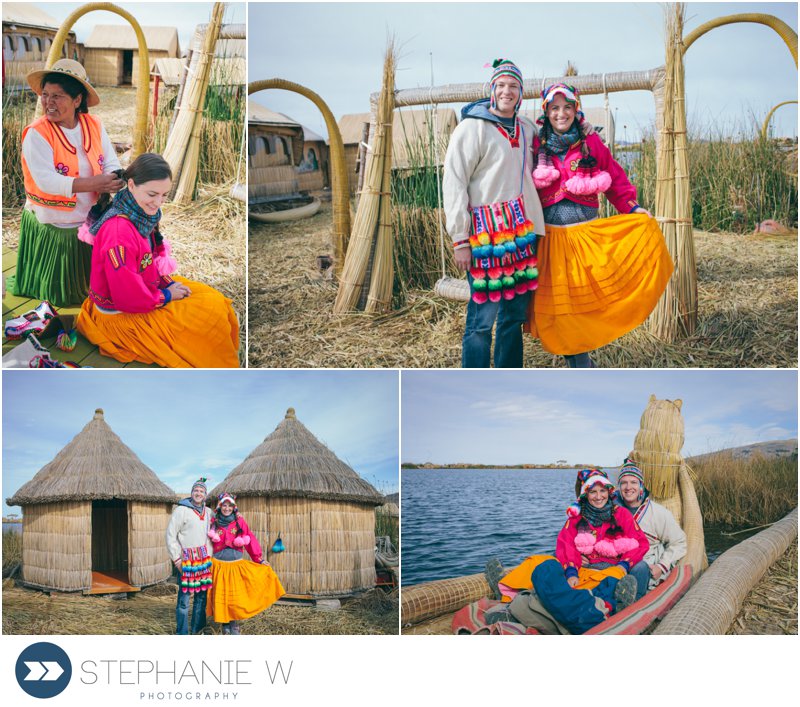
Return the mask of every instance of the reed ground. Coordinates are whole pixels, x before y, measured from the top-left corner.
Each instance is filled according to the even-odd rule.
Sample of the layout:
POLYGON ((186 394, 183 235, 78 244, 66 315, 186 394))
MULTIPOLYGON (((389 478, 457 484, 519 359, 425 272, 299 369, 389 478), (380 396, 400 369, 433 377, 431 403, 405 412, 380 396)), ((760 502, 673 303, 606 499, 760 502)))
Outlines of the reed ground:
MULTIPOLYGON (((2 630, 4 634, 53 635, 167 635, 174 632, 177 588, 175 584, 156 585, 131 595, 84 596, 80 594, 46 594, 40 591, 16 586, 14 580, 5 579, 2 592, 3 610, 2 630)), ((359 598, 343 601, 341 610, 327 611, 305 606, 274 605, 264 612, 241 623, 242 634, 256 635, 396 635, 398 631, 398 613, 399 599, 397 590, 388 594, 379 589, 375 589, 359 598)), ((207 635, 219 635, 220 626, 212 622, 203 632, 207 635)))
MULTIPOLYGON (((249 365, 257 367, 376 367, 447 368, 459 366, 466 304, 442 299, 429 290, 406 290, 404 305, 386 315, 374 316, 357 313, 335 316, 332 311, 337 285, 316 270, 316 255, 333 253, 331 206, 325 203, 319 213, 310 219, 282 224, 249 224, 249 365)), ((795 367, 797 363, 797 233, 786 236, 762 236, 695 231, 699 309, 697 332, 692 337, 669 345, 657 340, 641 327, 593 354, 598 367, 646 368, 665 367, 795 367)), ((563 360, 544 351, 538 342, 525 336, 524 365, 531 368, 563 367, 563 360)))
MULTIPOLYGON (((240 324, 240 364, 244 365, 246 358, 246 236, 247 220, 245 204, 228 196, 233 183, 232 179, 227 182, 201 185, 196 200, 186 205, 166 204, 163 208, 162 230, 173 246, 173 254, 179 265, 179 275, 211 285, 231 299, 240 324)), ((128 144, 132 142, 132 118, 135 102, 135 88, 98 88, 102 103, 91 112, 100 117, 113 142, 128 144)), ((2 227, 3 245, 14 248, 18 246, 20 220, 22 205, 11 205, 4 200, 2 227)), ((238 153, 229 154, 234 174, 238 153)))

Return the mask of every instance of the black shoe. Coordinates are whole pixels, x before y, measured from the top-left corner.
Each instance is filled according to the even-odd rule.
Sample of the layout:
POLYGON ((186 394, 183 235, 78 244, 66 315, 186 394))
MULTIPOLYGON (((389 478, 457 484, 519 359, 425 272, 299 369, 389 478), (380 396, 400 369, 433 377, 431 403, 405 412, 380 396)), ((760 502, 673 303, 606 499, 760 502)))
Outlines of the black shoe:
POLYGON ((636 578, 632 575, 628 574, 618 581, 614 593, 616 604, 616 612, 620 612, 632 604, 636 601, 636 597, 638 585, 636 578))
POLYGON ((499 589, 499 581, 507 574, 507 570, 503 566, 499 558, 494 557, 487 561, 484 574, 491 589, 493 594, 493 598, 497 600, 501 599, 502 595, 499 589))

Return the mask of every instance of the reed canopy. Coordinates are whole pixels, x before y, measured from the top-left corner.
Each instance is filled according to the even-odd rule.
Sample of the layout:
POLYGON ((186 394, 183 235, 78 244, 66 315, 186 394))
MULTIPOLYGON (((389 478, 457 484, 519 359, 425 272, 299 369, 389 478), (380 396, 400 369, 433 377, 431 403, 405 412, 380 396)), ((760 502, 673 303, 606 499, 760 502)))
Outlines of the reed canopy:
POLYGON ((11 506, 21 505, 23 516, 23 548, 22 579, 25 584, 44 589, 75 591, 92 589, 92 572, 104 573, 138 588, 166 580, 172 573, 164 538, 175 495, 113 431, 105 421, 103 409, 97 409, 92 419, 50 462, 43 467, 6 502, 11 506))
POLYGON ((384 502, 381 494, 312 434, 297 418, 293 408, 289 408, 284 419, 270 435, 209 494, 212 501, 224 491, 236 495, 239 510, 265 550, 265 556, 275 569, 288 593, 296 595, 327 596, 347 596, 373 587, 375 583, 375 508, 384 502), (279 553, 272 550, 279 536, 285 549, 279 553))

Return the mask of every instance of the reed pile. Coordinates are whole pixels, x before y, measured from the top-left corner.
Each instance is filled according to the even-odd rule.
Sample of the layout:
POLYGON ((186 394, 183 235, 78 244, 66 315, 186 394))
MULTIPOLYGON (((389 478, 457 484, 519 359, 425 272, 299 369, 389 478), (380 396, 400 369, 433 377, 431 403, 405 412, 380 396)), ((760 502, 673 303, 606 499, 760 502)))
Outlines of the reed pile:
POLYGON ((355 310, 361 301, 365 282, 369 277, 369 287, 365 308, 367 312, 384 312, 390 308, 394 276, 393 267, 394 259, 392 237, 391 182, 392 132, 394 101, 395 56, 393 45, 390 41, 385 55, 381 93, 378 101, 377 124, 365 175, 364 189, 361 194, 340 279, 339 291, 334 307, 335 314, 355 310))
MULTIPOLYGON (((250 224, 249 283, 250 365, 269 367, 460 367, 461 343, 464 328, 465 304, 439 298, 429 289, 408 289, 403 307, 385 316, 368 317, 361 313, 331 316, 336 286, 315 265, 317 255, 331 252, 330 204, 324 204, 317 216, 292 224, 250 224)), ((594 359, 600 367, 641 368, 702 367, 796 367, 797 358, 797 238, 773 236, 743 237, 737 234, 695 232, 699 266, 700 311, 696 335, 667 345, 641 327, 597 351, 594 359)), ((524 367, 550 368, 563 366, 563 358, 544 352, 537 341, 524 336, 524 367)))
POLYGON ((684 424, 681 412, 682 401, 658 400, 652 394, 640 421, 640 428, 636 435, 634 443, 634 458, 644 474, 645 484, 655 499, 659 501, 675 496, 678 491, 678 475, 683 462, 681 452, 684 442, 684 424))
MULTIPOLYGON (((122 595, 84 596, 80 594, 46 594, 16 587, 11 579, 3 583, 3 633, 19 635, 169 635, 174 633, 176 585, 171 583, 153 586, 126 598, 122 595)), ((398 591, 386 594, 381 590, 373 590, 360 597, 343 602, 341 611, 322 611, 307 607, 274 605, 261 614, 242 622, 242 633, 249 635, 396 635, 398 631, 398 591)), ((203 632, 217 635, 221 633, 219 625, 211 623, 203 632)))
POLYGON ((729 453, 719 453, 693 461, 692 466, 696 476, 696 487, 705 523, 732 529, 752 528, 778 521, 797 506, 798 482, 798 469, 797 458, 770 458, 759 454, 747 459, 736 459, 729 453))

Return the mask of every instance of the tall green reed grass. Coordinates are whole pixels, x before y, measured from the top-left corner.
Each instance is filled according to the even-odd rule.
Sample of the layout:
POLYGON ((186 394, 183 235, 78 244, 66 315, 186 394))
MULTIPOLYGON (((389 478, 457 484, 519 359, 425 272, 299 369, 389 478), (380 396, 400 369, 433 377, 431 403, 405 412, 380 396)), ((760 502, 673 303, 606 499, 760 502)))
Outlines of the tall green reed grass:
POLYGON ((24 202, 25 194, 21 162, 22 130, 34 119, 38 97, 30 91, 10 90, 4 87, 2 97, 2 121, 3 139, 2 162, 2 186, 3 196, 2 203, 4 208, 20 207, 24 202))
POLYGON ((702 514, 705 523, 731 528, 754 527, 778 521, 797 506, 798 480, 797 458, 767 458, 759 455, 749 459, 735 459, 729 454, 720 453, 692 463, 692 467, 696 475, 695 485, 702 514))

